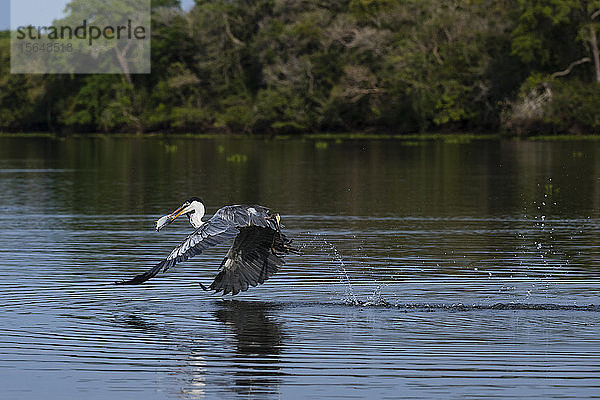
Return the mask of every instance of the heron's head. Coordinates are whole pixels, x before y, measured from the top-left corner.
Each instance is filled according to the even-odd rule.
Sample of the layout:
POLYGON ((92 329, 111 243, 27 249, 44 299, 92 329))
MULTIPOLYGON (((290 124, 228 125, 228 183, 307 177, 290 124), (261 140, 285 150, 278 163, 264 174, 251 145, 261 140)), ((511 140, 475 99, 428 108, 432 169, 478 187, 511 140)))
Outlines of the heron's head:
POLYGON ((192 197, 186 201, 178 208, 171 213, 162 217, 156 221, 156 230, 158 231, 170 224, 178 217, 182 215, 186 215, 193 226, 197 228, 202 224, 201 218, 205 215, 205 208, 201 199, 197 197, 192 197))

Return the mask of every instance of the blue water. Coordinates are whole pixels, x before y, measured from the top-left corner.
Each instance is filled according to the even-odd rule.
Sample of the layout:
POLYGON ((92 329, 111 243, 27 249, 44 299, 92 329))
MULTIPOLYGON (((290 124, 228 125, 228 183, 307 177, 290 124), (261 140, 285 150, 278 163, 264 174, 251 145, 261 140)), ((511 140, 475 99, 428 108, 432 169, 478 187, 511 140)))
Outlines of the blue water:
POLYGON ((600 396, 600 241, 600 169, 598 144, 488 141, 463 144, 427 143, 417 147, 396 142, 346 142, 319 149, 311 141, 259 142, 248 141, 176 140, 177 152, 166 152, 161 141, 152 139, 68 139, 64 141, 1 139, 0 150, 0 397, 8 399, 63 399, 344 398, 472 398, 592 398, 600 396), (191 229, 183 220, 158 233, 152 229, 155 219, 181 204, 187 193, 204 197, 210 214, 223 204, 258 202, 281 211, 287 233, 302 250, 302 256, 289 255, 287 265, 266 283, 237 296, 222 297, 202 292, 197 282, 210 283, 228 246, 219 246, 137 287, 113 286, 112 282, 141 273, 162 259, 191 229), (248 162, 238 164, 227 161, 228 153, 248 154, 248 162))

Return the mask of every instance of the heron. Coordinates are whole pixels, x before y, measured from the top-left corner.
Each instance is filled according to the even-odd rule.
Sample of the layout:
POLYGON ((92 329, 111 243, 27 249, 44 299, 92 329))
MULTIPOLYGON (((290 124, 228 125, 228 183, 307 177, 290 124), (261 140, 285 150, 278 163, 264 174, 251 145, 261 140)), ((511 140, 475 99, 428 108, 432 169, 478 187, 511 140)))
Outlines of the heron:
POLYGON ((159 231, 169 225, 180 216, 185 215, 195 230, 173 249, 169 255, 151 269, 128 280, 115 283, 121 285, 132 285, 141 284, 155 276, 160 272, 165 272, 175 265, 201 253, 208 248, 233 239, 233 244, 220 264, 218 272, 212 283, 207 287, 200 282, 201 288, 206 291, 213 290, 218 293, 235 295, 265 282, 284 264, 284 257, 291 253, 298 253, 298 249, 291 247, 291 241, 281 231, 280 214, 271 212, 268 208, 257 205, 233 205, 221 207, 208 221, 201 221, 205 214, 205 205, 199 197, 191 197, 173 212, 156 220, 155 230, 159 231))

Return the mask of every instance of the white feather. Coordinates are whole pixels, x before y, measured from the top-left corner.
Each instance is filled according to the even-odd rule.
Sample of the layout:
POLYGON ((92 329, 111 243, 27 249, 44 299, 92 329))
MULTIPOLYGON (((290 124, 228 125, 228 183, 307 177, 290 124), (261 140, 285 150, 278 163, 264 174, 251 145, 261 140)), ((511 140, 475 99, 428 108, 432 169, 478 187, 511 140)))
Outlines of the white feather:
POLYGON ((190 215, 190 222, 194 228, 199 228, 203 223, 202 218, 205 214, 205 208, 202 203, 197 201, 193 201, 186 209, 184 212, 192 212, 190 215))

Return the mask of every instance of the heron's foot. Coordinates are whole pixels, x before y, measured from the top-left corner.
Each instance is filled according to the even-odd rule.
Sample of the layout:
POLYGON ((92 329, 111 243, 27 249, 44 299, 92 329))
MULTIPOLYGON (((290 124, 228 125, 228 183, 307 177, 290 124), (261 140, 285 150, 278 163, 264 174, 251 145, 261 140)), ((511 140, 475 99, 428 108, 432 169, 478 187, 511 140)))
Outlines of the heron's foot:
POLYGON ((199 281, 199 284, 202 289, 202 290, 206 291, 210 291, 212 290, 208 287, 207 287, 201 283, 199 281))
POLYGON ((293 247, 289 244, 291 244, 291 240, 289 243, 285 244, 284 243, 284 247, 287 253, 300 254, 301 254, 300 249, 293 247))
POLYGON ((281 248, 276 249, 275 246, 271 246, 271 253, 277 256, 291 254, 289 253, 296 254, 300 254, 300 250, 297 248, 291 246, 291 240, 286 243, 283 243, 281 248))

